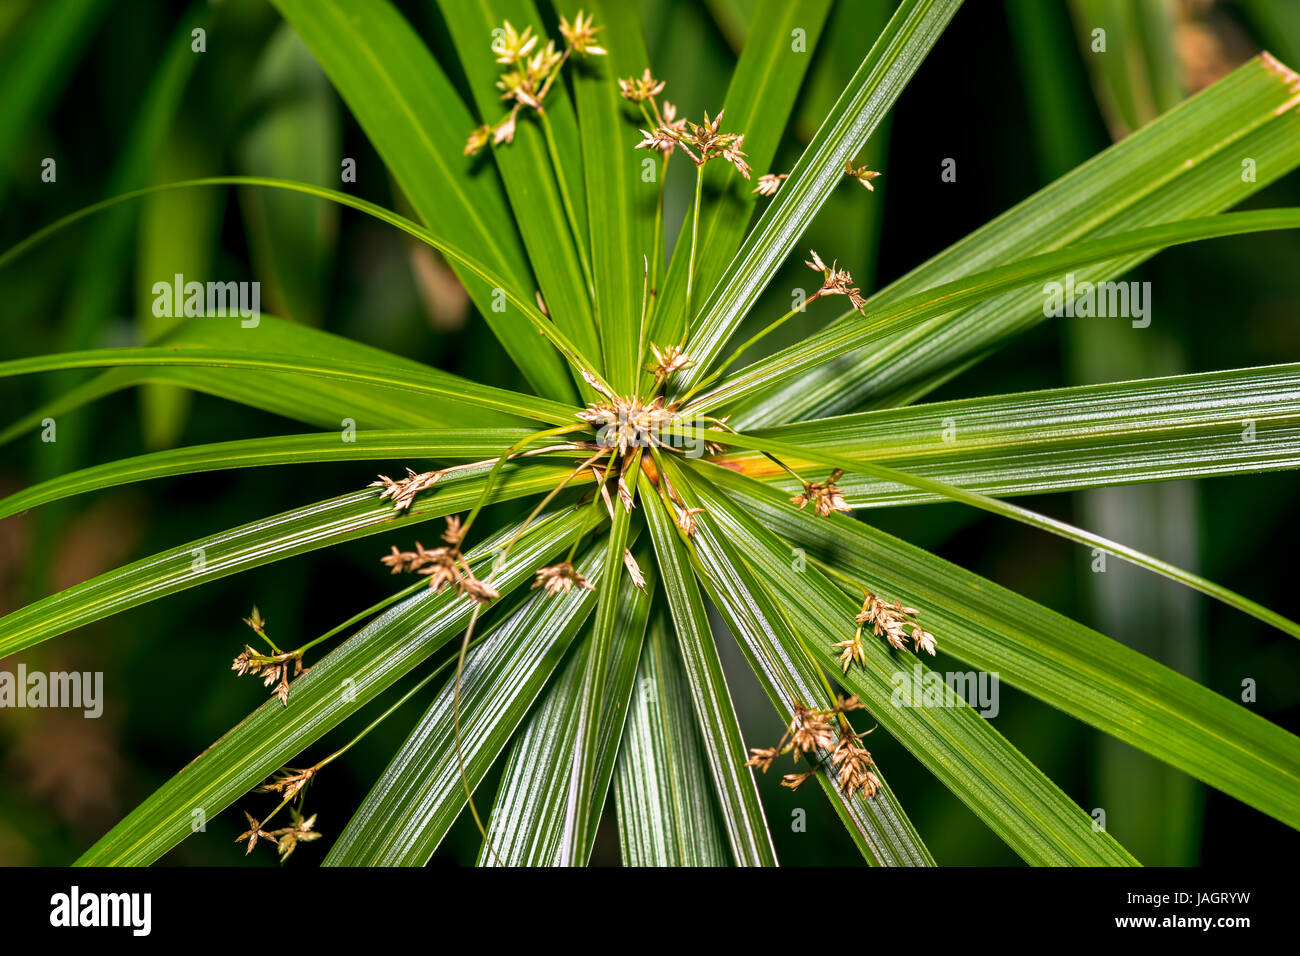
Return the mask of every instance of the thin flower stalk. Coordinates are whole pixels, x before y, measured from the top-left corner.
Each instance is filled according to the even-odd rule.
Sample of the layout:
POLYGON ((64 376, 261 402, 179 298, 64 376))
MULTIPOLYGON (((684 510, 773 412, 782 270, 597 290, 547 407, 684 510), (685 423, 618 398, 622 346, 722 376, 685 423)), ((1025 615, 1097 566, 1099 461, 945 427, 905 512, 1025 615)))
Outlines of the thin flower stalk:
POLYGON ((654 98, 664 87, 662 81, 655 80, 647 69, 641 79, 619 80, 623 97, 642 105, 642 112, 651 128, 641 130, 643 138, 636 148, 657 150, 666 157, 678 148, 689 156, 697 168, 692 214, 692 239, 688 267, 686 294, 687 326, 694 315, 693 295, 698 243, 698 227, 702 196, 703 167, 712 159, 720 158, 729 163, 748 180, 751 171, 742 148, 745 134, 721 133, 720 126, 725 110, 721 111, 711 120, 706 112, 703 125, 677 118, 675 109, 669 104, 660 112, 654 98), (654 116, 645 111, 644 102, 650 102, 654 116))
POLYGON ((702 194, 703 170, 703 164, 697 164, 697 171, 692 212, 692 231, 686 290, 686 312, 688 329, 693 322, 694 318, 693 290, 698 241, 700 207, 702 194))
MULTIPOLYGON (((649 129, 664 127, 679 131, 684 130, 685 118, 678 119, 675 106, 666 100, 661 108, 656 97, 666 88, 664 82, 655 79, 647 68, 641 77, 633 77, 618 80, 621 95, 637 106, 649 129)), ((652 252, 653 258, 649 272, 654 282, 654 289, 658 288, 662 275, 663 243, 658 240, 663 230, 664 199, 668 165, 677 141, 671 137, 661 141, 659 149, 661 160, 658 172, 658 185, 655 222, 652 234, 656 239, 652 252)), ((651 293, 648 313, 652 315, 657 296, 651 293)), ((644 352, 639 347, 637 355, 644 352)))

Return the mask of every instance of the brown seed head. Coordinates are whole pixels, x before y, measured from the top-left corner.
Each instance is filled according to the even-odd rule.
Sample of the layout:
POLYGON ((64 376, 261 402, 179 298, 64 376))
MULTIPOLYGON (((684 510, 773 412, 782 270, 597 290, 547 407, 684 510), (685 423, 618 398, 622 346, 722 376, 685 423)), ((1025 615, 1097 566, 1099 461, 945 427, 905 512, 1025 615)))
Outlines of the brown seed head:
POLYGON ((568 594, 574 585, 582 589, 594 591, 594 586, 569 562, 565 561, 555 565, 544 567, 536 572, 536 578, 532 586, 533 590, 542 586, 548 594, 568 594))
POLYGON ((434 485, 442 476, 442 472, 432 471, 418 474, 408 467, 407 477, 396 481, 385 475, 380 475, 376 481, 370 483, 369 487, 383 487, 380 497, 392 499, 395 512, 409 508, 418 493, 434 485))
POLYGON ((858 287, 852 285, 853 281, 851 274, 846 270, 839 270, 835 262, 828 268, 814 249, 811 251, 812 259, 804 263, 811 269, 823 273, 823 284, 812 298, 828 295, 846 295, 855 309, 863 310, 865 300, 861 295, 858 287))
POLYGON ((779 753, 776 747, 769 748, 750 748, 751 756, 746 762, 746 766, 757 767, 765 774, 779 753))
POLYGON ((835 511, 848 512, 852 510, 844 498, 836 483, 843 474, 842 469, 835 469, 825 482, 805 482, 803 493, 790 498, 791 502, 798 505, 801 511, 808 503, 813 503, 817 514, 824 517, 835 511))

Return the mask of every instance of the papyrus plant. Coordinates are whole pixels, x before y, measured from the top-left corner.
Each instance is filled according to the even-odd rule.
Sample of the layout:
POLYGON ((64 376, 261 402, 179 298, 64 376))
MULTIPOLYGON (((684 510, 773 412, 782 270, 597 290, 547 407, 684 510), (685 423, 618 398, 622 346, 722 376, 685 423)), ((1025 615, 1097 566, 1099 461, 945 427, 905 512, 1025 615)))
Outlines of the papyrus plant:
POLYGON ((1032 864, 1134 864, 1130 854, 970 706, 895 707, 891 674, 921 668, 938 648, 1292 826, 1300 825, 1300 742, 1287 732, 1149 658, 857 519, 859 508, 956 501, 1141 565, 1300 638, 1300 626, 1223 586, 1005 499, 1037 492, 1295 466, 1300 462, 1300 367, 1288 364, 924 405, 927 391, 1043 319, 1041 286, 1070 272, 1089 282, 1113 279, 1167 245, 1300 225, 1300 209, 1221 212, 1300 163, 1300 77, 1265 54, 873 295, 864 296, 833 249, 799 249, 801 235, 833 190, 878 187, 860 152, 958 7, 958 0, 903 0, 793 168, 771 167, 809 58, 790 54, 793 33, 815 46, 830 0, 760 2, 725 102, 700 117, 678 111, 645 52, 634 3, 555 1, 556 37, 529 0, 441 4, 472 98, 465 104, 413 30, 385 0, 274 0, 337 87, 423 224, 338 192, 297 182, 230 177, 158 187, 254 186, 312 194, 379 218, 443 253, 532 391, 508 392, 264 315, 256 330, 201 318, 147 347, 75 352, 0 363, 2 374, 111 366, 113 377, 67 398, 69 404, 137 380, 174 381, 321 424, 349 417, 376 424, 351 443, 328 431, 185 448, 102 465, 39 484, 0 502, 0 516, 112 485, 216 468, 348 460, 378 462, 338 496, 185 544, 57 593, 0 619, 0 656, 191 586, 348 539, 376 535, 376 559, 415 581, 318 639, 288 638, 293 626, 249 614, 252 633, 233 668, 266 682, 273 696, 88 849, 83 864, 149 863, 191 834, 193 813, 249 812, 246 849, 270 840, 285 857, 326 830, 329 864, 424 864, 467 805, 483 831, 481 863, 584 864, 611 785, 625 860, 634 863, 776 863, 753 773, 774 769, 791 786, 820 787, 869 862, 926 865, 933 859, 868 751, 869 732, 893 736, 1018 854, 1032 864), (317 826, 309 795, 370 728, 328 755, 314 741, 364 707, 378 721, 434 680, 442 689, 350 822, 317 826), (754 360, 765 334, 801 311, 763 319, 747 341, 735 333, 789 255, 807 260, 815 288, 802 307, 823 324, 804 340, 754 360), (734 639, 777 712, 765 739, 742 741, 716 642, 734 639), (694 200, 671 257, 664 254, 663 182, 688 175, 694 200), (531 499, 526 519, 487 535, 479 517, 506 499, 531 499), (505 766, 497 793, 475 789, 499 758, 505 766), (396 701, 384 692, 412 671, 424 675, 396 701), (1257 160, 1258 182, 1238 176, 1241 155, 1257 160), (1241 421, 1255 422, 1255 442, 1240 442, 1241 421))

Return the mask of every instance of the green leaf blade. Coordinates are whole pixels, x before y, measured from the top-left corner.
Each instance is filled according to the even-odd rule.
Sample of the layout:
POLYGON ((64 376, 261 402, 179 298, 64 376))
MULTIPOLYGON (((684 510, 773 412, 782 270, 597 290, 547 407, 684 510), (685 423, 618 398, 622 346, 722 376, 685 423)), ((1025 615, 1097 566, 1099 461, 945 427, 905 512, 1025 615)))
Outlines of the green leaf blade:
POLYGON ((731 861, 717 823, 705 755, 680 660, 665 618, 660 616, 649 627, 627 719, 613 784, 624 865, 637 866, 726 866, 731 861))

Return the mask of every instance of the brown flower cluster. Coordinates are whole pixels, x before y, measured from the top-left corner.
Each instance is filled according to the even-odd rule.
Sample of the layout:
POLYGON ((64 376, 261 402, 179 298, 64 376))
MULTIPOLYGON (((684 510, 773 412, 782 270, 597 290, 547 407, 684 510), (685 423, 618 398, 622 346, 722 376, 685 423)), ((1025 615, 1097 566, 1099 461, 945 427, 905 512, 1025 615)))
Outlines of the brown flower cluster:
POLYGON ((779 188, 781 182, 788 178, 788 174, 764 174, 758 178, 757 183, 752 192, 759 195, 766 196, 774 195, 779 188))
MULTIPOLYGON (((240 676, 251 675, 262 677, 264 687, 274 687, 271 694, 280 700, 283 706, 287 706, 291 677, 295 678, 306 671, 299 652, 274 652, 270 654, 262 654, 249 645, 245 645, 244 650, 234 658, 231 669, 240 676)), ((246 624, 266 640, 265 623, 257 607, 253 607, 250 617, 243 619, 246 624)))
POLYGON ((286 799, 291 799, 304 789, 317 773, 318 768, 314 767, 303 769, 285 767, 278 772, 271 782, 262 785, 257 788, 257 792, 267 792, 282 793, 286 799))
POLYGON ((380 475, 376 481, 370 483, 368 487, 377 487, 384 488, 379 498, 387 498, 393 501, 395 511, 402 511, 410 507, 416 495, 437 483, 444 474, 440 471, 417 473, 407 466, 407 478, 394 480, 385 475, 380 475))
POLYGON ((813 296, 809 297, 809 301, 828 295, 846 295, 855 309, 862 310, 866 300, 861 296, 859 288, 852 285, 853 280, 851 274, 846 270, 839 270, 836 261, 828 268, 816 251, 811 250, 812 259, 805 263, 810 269, 823 273, 823 285, 813 296))
POLYGON ((711 120, 706 111, 703 125, 684 120, 674 122, 672 117, 666 117, 655 125, 653 131, 642 130, 643 140, 636 147, 656 149, 667 154, 675 148, 681 148, 697 166, 702 166, 711 159, 720 158, 731 164, 748 180, 751 170, 745 159, 746 155, 742 150, 744 134, 721 133, 720 125, 725 109, 711 120))
POLYGON ((665 83, 653 77, 650 70, 646 68, 641 77, 620 78, 618 82, 620 93, 625 99, 638 104, 654 100, 665 88, 665 83))
MULTIPOLYGON (((872 771, 871 754, 860 745, 864 734, 854 732, 845 714, 863 707, 857 696, 845 697, 837 695, 836 705, 826 710, 813 710, 796 702, 792 719, 783 736, 775 747, 753 748, 746 766, 757 767, 765 773, 779 756, 792 753, 796 764, 802 754, 807 754, 811 763, 818 752, 828 753, 830 765, 834 768, 841 791, 848 797, 860 791, 869 798, 879 789, 879 781, 872 771)), ((794 790, 816 774, 817 765, 802 773, 788 773, 783 776, 782 785, 794 790)))
POLYGON ((647 403, 639 399, 626 399, 615 396, 590 372, 583 370, 583 377, 606 401, 587 404, 587 408, 577 413, 576 417, 596 429, 600 445, 605 448, 616 448, 620 455, 625 455, 630 448, 654 446, 672 448, 660 441, 659 434, 674 421, 675 412, 666 406, 663 396, 657 396, 647 403))
POLYGON ((873 765, 870 752, 861 745, 863 735, 848 729, 843 731, 841 737, 831 754, 831 763, 836 769, 842 792, 850 798, 857 792, 861 792, 869 799, 879 790, 880 781, 870 769, 873 765))
POLYGON ((246 644, 244 651, 235 657, 231 669, 240 676, 253 675, 262 677, 264 687, 275 685, 271 695, 277 698, 287 707, 291 676, 295 678, 306 670, 302 663, 300 656, 292 652, 269 655, 261 654, 246 644))
POLYGON ((790 501, 798 506, 801 511, 811 502, 819 516, 825 517, 835 511, 848 512, 852 510, 843 497, 837 483, 843 475, 843 469, 834 469, 825 482, 806 482, 802 493, 791 497, 790 501))
POLYGON ((647 123, 654 132, 648 135, 643 129, 643 135, 654 141, 639 143, 638 148, 647 146, 658 150, 665 158, 671 154, 678 144, 678 138, 685 134, 686 119, 678 117, 676 107, 665 99, 661 107, 657 96, 664 91, 665 85, 663 81, 655 79, 647 67, 641 77, 619 78, 618 83, 622 97, 639 106, 647 123))
POLYGON ((661 347, 652 343, 650 347, 656 361, 646 369, 655 373, 655 388, 671 375, 693 365, 693 361, 684 351, 682 347, 675 345, 661 347))
POLYGON ((647 583, 639 564, 630 550, 625 548, 623 556, 624 567, 628 574, 631 582, 634 586, 643 592, 647 591, 647 583))
POLYGON ((568 594, 574 586, 587 590, 594 591, 596 587, 568 561, 537 570, 532 589, 543 587, 549 595, 568 594))
POLYGON ((264 830, 261 823, 245 810, 250 829, 236 838, 236 842, 247 840, 246 855, 251 853, 260 840, 264 840, 277 846, 281 862, 286 861, 300 843, 312 842, 323 835, 314 830, 316 815, 305 818, 296 808, 290 808, 292 822, 290 826, 269 831, 264 830))
POLYGON ((922 629, 916 619, 919 610, 902 605, 898 600, 891 603, 865 590, 861 609, 855 618, 858 628, 855 640, 833 645, 846 648, 841 657, 845 671, 853 659, 863 663, 860 640, 864 628, 870 625, 874 634, 885 638, 893 648, 905 651, 909 638, 916 653, 924 651, 934 656, 936 652, 936 643, 934 635, 922 629))
POLYGON ((497 32, 491 46, 497 62, 507 67, 496 83, 503 100, 513 104, 507 114, 493 124, 484 124, 471 132, 464 149, 466 155, 478 154, 489 142, 495 145, 512 142, 515 134, 518 115, 521 108, 532 108, 542 113, 545 99, 564 63, 574 53, 592 56, 604 55, 607 51, 597 42, 596 35, 601 28, 595 26, 592 18, 579 11, 571 24, 564 16, 560 18, 559 29, 566 45, 560 51, 552 39, 539 49, 540 40, 530 25, 520 32, 507 20, 497 32))
POLYGON ((491 586, 474 575, 460 549, 463 534, 460 519, 450 515, 446 520, 447 527, 442 536, 445 545, 427 550, 417 541, 414 551, 401 551, 395 546, 380 560, 395 573, 412 572, 427 576, 432 590, 439 593, 450 584, 460 593, 481 604, 486 604, 500 596, 491 586))
MULTIPOLYGON (((856 166, 850 161, 846 161, 844 169, 844 175, 857 181, 869 191, 874 191, 872 181, 881 176, 880 172, 869 169, 866 165, 856 166)), ((759 177, 756 185, 752 192, 762 196, 770 196, 775 194, 778 190, 782 181, 788 178, 788 174, 773 174, 769 173, 759 177)))
POLYGON ((697 523, 694 516, 697 514, 705 513, 705 509, 700 507, 683 507, 677 517, 675 524, 688 538, 693 537, 696 532, 696 527, 697 523))

